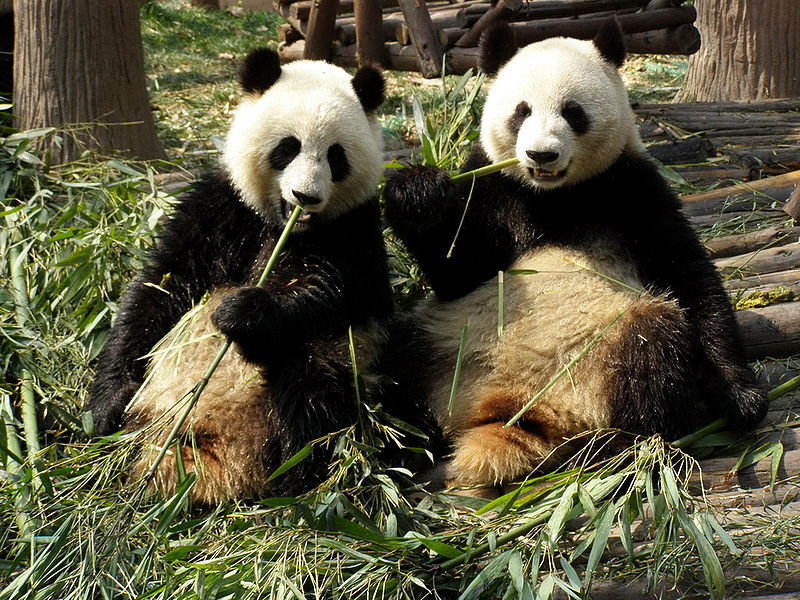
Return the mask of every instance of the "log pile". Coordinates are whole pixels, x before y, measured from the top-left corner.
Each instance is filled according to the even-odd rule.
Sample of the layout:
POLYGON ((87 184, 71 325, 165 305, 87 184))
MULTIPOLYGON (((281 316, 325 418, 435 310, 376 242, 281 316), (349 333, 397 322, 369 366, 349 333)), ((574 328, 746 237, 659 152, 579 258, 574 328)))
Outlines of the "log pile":
POLYGON ((481 34, 488 26, 497 21, 509 21, 520 43, 525 44, 556 36, 568 36, 590 40, 611 15, 616 15, 625 33, 629 50, 635 53, 692 54, 700 48, 700 36, 693 24, 697 14, 693 6, 682 6, 684 0, 496 0, 469 0, 453 3, 441 0, 273 0, 273 8, 288 21, 279 31, 280 55, 286 61, 304 58, 325 59, 344 66, 354 66, 372 62, 394 70, 420 71, 426 77, 439 77, 444 66, 451 73, 459 74, 475 67, 477 60, 477 44, 481 34))
POLYGON ((741 179, 761 173, 774 174, 800 169, 800 98, 739 103, 728 102, 714 103, 694 103, 652 104, 635 108, 636 115, 642 120, 640 132, 652 155, 665 164, 686 165, 713 160, 726 165, 682 168, 678 171, 683 175, 696 178, 700 183, 717 181, 724 178, 741 179))

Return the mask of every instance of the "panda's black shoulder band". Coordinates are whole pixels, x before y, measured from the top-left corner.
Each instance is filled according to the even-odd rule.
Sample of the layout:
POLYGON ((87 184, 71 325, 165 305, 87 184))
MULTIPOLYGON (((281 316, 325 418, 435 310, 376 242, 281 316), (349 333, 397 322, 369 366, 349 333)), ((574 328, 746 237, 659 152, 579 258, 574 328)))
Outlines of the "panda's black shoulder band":
POLYGON ((600 29, 594 37, 593 42, 602 57, 611 64, 618 68, 622 66, 626 58, 627 54, 623 31, 616 17, 612 16, 600 29))
POLYGON ((493 75, 518 52, 519 47, 516 41, 513 29, 506 22, 492 24, 482 35, 479 42, 479 56, 478 65, 481 71, 489 75, 493 75))
POLYGON ((365 65, 359 69, 353 77, 351 83, 362 106, 366 112, 370 112, 376 109, 384 101, 385 87, 385 81, 381 71, 377 66, 371 65, 365 65))
POLYGON ((245 59, 239 71, 239 82, 245 92, 255 94, 262 94, 278 80, 281 74, 281 68, 279 56, 276 51, 265 48, 259 48, 250 52, 245 59))

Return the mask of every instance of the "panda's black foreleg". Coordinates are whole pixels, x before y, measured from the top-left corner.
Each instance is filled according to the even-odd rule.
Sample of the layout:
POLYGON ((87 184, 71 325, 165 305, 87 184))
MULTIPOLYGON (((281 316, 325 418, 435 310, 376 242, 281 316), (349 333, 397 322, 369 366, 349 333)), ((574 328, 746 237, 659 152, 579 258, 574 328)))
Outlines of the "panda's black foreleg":
POLYGON ((500 194, 498 189, 491 189, 499 180, 491 176, 474 182, 451 185, 449 175, 446 171, 432 167, 417 166, 401 170, 388 182, 384 193, 387 222, 415 257, 437 295, 443 300, 461 297, 509 266, 519 236, 511 232, 509 226, 510 221, 498 215, 495 207, 490 206, 500 194))
MULTIPOLYGON (((280 358, 275 357, 264 369, 271 400, 270 428, 275 439, 281 441, 273 450, 272 464, 267 469, 274 470, 311 442, 351 425, 356 421, 358 412, 352 368, 347 348, 333 342, 324 342, 287 348, 280 358)), ((309 490, 325 479, 332 456, 331 444, 317 444, 311 454, 284 475, 273 480, 272 492, 279 495, 295 495, 309 490)))
POLYGON ((129 286, 116 317, 108 339, 99 357, 96 374, 90 389, 85 409, 91 412, 94 425, 94 434, 106 435, 121 429, 124 410, 144 380, 147 361, 142 359, 162 336, 166 334, 190 306, 192 300, 187 287, 173 281, 168 292, 148 284, 150 279, 146 273, 140 279, 129 286))
POLYGON ((734 424, 744 427, 752 426, 762 419, 768 407, 766 396, 757 384, 753 373, 747 363, 743 344, 733 311, 719 274, 692 230, 684 218, 678 217, 673 220, 661 219, 660 228, 647 242, 640 239, 636 255, 645 258, 640 267, 646 282, 654 288, 668 291, 676 298, 692 328, 690 337, 697 348, 693 373, 698 374, 699 397, 720 416, 727 416, 734 424))

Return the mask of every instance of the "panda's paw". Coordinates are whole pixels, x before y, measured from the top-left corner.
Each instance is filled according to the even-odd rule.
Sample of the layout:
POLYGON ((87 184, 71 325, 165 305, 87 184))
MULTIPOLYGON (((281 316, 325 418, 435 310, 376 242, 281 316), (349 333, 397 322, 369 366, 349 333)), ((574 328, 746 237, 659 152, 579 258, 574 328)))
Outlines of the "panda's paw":
POLYGON ((212 314, 212 322, 223 334, 233 341, 242 344, 250 344, 264 341, 264 336, 270 328, 274 310, 272 297, 266 289, 255 286, 243 286, 223 298, 220 304, 212 314))
POLYGON ((419 224, 428 220, 434 219, 441 214, 446 205, 451 188, 449 174, 445 171, 435 167, 417 166, 399 170, 387 183, 384 194, 386 206, 387 217, 391 223, 406 221, 413 221, 419 224))
POLYGON ((769 403, 766 393, 755 385, 743 386, 734 386, 732 392, 733 400, 732 413, 729 417, 735 425, 745 428, 753 427, 763 419, 767 412, 769 403))
POLYGON ((125 408, 134 396, 140 385, 136 382, 128 380, 120 381, 116 380, 112 381, 106 380, 102 381, 98 379, 95 383, 90 396, 85 405, 85 412, 91 414, 91 427, 87 426, 86 433, 90 435, 106 436, 121 430, 123 426, 123 416, 125 408))

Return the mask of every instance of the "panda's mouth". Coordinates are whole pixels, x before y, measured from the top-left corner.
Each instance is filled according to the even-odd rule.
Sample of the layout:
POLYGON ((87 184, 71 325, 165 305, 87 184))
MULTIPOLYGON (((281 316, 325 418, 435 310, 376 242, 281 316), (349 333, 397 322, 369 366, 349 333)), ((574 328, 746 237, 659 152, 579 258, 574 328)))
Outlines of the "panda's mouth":
MULTIPOLYGON (((288 220, 294 210, 298 205, 285 200, 283 202, 283 209, 284 217, 288 220)), ((307 210, 303 210, 301 214, 298 218, 298 221, 303 222, 307 222, 312 218, 312 213, 307 210)))
POLYGON ((563 179, 567 172, 567 168, 557 171, 552 171, 538 167, 529 167, 528 170, 531 177, 535 180, 540 181, 555 182, 563 179))

